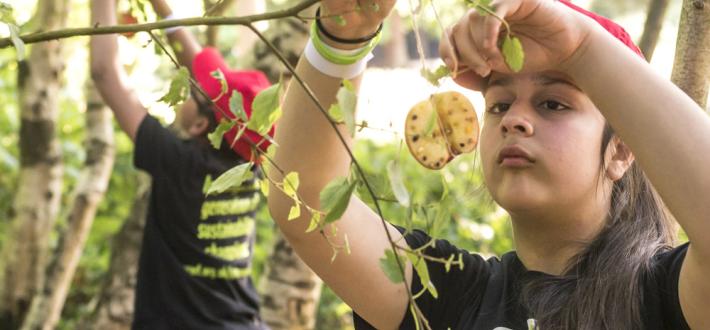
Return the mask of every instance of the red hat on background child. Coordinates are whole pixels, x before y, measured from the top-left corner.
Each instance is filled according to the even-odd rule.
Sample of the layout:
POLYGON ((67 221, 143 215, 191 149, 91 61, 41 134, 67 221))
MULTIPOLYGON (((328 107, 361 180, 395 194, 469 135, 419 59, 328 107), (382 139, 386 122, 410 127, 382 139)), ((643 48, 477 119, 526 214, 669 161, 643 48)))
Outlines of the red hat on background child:
MULTIPOLYGON (((243 95, 243 106, 248 118, 251 118, 252 108, 252 103, 257 94, 271 85, 264 73, 254 70, 230 70, 218 50, 211 48, 205 48, 193 58, 192 69, 193 75, 204 91, 222 111, 215 109, 214 113, 217 124, 221 121, 226 113, 230 120, 236 118, 230 109, 229 101, 235 89, 243 95), (223 74, 227 83, 228 91, 220 96, 221 90, 221 82, 211 74, 219 69, 223 74)), ((234 143, 233 150, 245 160, 259 161, 259 156, 252 153, 252 144, 257 146, 261 151, 265 151, 270 144, 269 140, 255 132, 247 129, 240 139, 234 143)), ((226 142, 232 144, 240 127, 236 126, 223 135, 226 142)), ((274 132, 273 126, 267 135, 273 136, 274 132)))

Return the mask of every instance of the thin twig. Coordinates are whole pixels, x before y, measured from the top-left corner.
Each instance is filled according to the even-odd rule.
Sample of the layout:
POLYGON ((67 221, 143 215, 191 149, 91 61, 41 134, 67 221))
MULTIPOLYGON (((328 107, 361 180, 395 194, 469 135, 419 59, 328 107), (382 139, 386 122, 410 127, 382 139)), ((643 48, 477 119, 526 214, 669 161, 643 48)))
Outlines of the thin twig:
MULTIPOLYGON (((195 17, 138 24, 107 26, 98 26, 79 28, 73 28, 27 34, 18 37, 26 44, 61 39, 78 36, 98 35, 105 34, 133 32, 143 32, 180 26, 215 25, 249 25, 255 22, 295 16, 305 9, 320 1, 321 0, 305 0, 300 3, 292 7, 285 9, 261 14, 238 17, 195 17)), ((13 44, 10 38, 0 38, 0 49, 8 47, 13 44)))

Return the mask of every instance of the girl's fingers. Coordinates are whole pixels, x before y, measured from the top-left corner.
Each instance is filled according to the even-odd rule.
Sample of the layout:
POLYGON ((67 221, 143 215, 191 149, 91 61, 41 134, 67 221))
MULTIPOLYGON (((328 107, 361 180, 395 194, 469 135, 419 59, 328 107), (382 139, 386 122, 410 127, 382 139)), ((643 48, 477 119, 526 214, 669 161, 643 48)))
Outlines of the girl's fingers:
POLYGON ((487 62, 480 52, 477 45, 480 41, 475 40, 476 36, 470 29, 474 23, 482 17, 474 11, 469 11, 469 13, 458 23, 454 26, 451 32, 451 42, 459 56, 460 64, 471 68, 479 75, 483 77, 487 76, 490 73, 491 69, 487 62))
POLYGON ((509 6, 509 2, 497 1, 493 1, 490 5, 496 16, 490 15, 485 16, 484 20, 478 24, 472 24, 473 29, 482 35, 479 48, 484 57, 490 60, 501 57, 501 54, 498 48, 498 42, 501 35, 501 30, 503 27, 503 22, 498 18, 504 18, 508 14, 509 6))
POLYGON ((459 68, 458 60, 458 56, 454 47, 451 40, 451 34, 452 28, 448 27, 444 32, 440 40, 439 47, 439 52, 441 58, 452 73, 452 76, 455 77, 457 72, 459 68))
POLYGON ((466 65, 461 63, 458 51, 459 47, 457 46, 456 41, 452 36, 452 28, 448 28, 444 33, 439 46, 440 56, 452 73, 452 77, 455 82, 463 87, 474 90, 481 90, 485 80, 466 65))
POLYGON ((470 70, 464 70, 459 70, 460 73, 453 78, 454 82, 463 87, 471 90, 478 91, 482 91, 482 90, 486 83, 487 79, 480 76, 476 73, 470 70))

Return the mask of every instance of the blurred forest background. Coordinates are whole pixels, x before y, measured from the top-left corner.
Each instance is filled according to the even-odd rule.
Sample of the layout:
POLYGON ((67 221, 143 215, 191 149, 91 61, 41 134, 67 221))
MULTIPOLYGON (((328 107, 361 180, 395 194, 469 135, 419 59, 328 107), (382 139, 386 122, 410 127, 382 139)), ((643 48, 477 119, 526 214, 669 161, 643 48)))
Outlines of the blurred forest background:
MULTIPOLYGON (((74 37, 51 45, 47 43, 27 44, 25 60, 18 62, 15 48, 0 48, 0 329, 127 329, 132 316, 132 291, 150 180, 132 166, 132 144, 94 94, 88 72, 88 37, 74 37)), ((439 89, 459 89, 449 81, 437 89, 418 76, 423 64, 434 68, 441 28, 454 22, 466 10, 462 0, 439 0, 435 2, 441 23, 427 5, 416 16, 427 59, 420 61, 412 28, 412 14, 406 1, 400 1, 398 12, 386 23, 383 42, 375 51, 376 59, 367 71, 358 107, 358 121, 367 121, 369 127, 360 132, 355 154, 376 185, 387 219, 397 224, 425 229, 433 236, 448 239, 460 247, 487 255, 501 254, 513 248, 508 216, 486 196, 475 155, 461 157, 440 172, 425 170, 411 158, 401 140, 404 117, 410 106, 439 89), (389 161, 399 161, 414 207, 408 209, 396 203, 386 175, 389 161)), ((294 255, 280 237, 264 206, 260 207, 252 277, 264 295, 265 317, 275 329, 352 329, 350 309, 303 267, 296 264, 294 255)), ((708 2, 673 0, 574 1, 621 22, 645 51, 658 71, 678 82, 687 78, 689 71, 673 70, 682 8, 708 2)), ((174 119, 173 109, 157 101, 167 90, 176 69, 145 32, 121 38, 121 57, 142 100, 168 126, 174 119)), ((275 82, 284 68, 246 27, 191 27, 203 43, 218 47, 235 68, 260 68, 275 82)), ((88 0, 3 0, 14 8, 14 18, 22 33, 90 25, 88 0)), ((297 2, 281 0, 175 0, 170 3, 183 16, 199 16, 211 7, 217 15, 238 16, 275 10, 297 2)), ((258 23, 258 27, 290 58, 296 58, 305 44, 307 27, 297 19, 258 23)), ((120 0, 120 12, 131 12, 141 21, 156 20, 149 4, 141 0, 120 0)), ((707 64, 692 63, 694 69, 707 78, 707 64)), ((705 106, 707 86, 693 97, 705 106)), ((481 110, 480 95, 466 92, 481 110)), ((0 24, 0 38, 10 35, 0 24)), ((699 47, 708 56, 707 41, 699 47)), ((710 25, 706 12, 703 24, 710 25)))

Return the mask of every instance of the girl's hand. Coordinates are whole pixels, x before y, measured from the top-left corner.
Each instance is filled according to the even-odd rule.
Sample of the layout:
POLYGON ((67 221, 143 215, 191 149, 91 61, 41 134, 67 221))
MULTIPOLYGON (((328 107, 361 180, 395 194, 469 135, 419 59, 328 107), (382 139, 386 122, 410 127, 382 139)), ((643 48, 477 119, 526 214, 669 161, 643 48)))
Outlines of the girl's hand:
MULTIPOLYGON (((397 0, 321 0, 321 14, 323 27, 331 34, 337 37, 345 39, 356 39, 371 35, 375 32, 379 26, 390 13, 396 1, 397 0)), ((325 42, 335 47, 343 46, 326 38, 322 38, 325 42)))
MULTIPOLYGON (((579 50, 593 29, 592 20, 556 0, 493 0, 491 7, 497 16, 506 20, 510 26, 512 35, 517 37, 521 40, 525 54, 523 69, 524 72, 540 71, 556 67, 565 67, 579 50)), ((458 83, 470 89, 479 90, 483 87, 484 79, 493 71, 509 73, 510 69, 506 64, 499 47, 506 35, 505 26, 499 19, 489 14, 481 14, 476 10, 470 10, 460 21, 447 30, 440 45, 440 55, 451 71, 464 72, 453 79, 458 83)))

